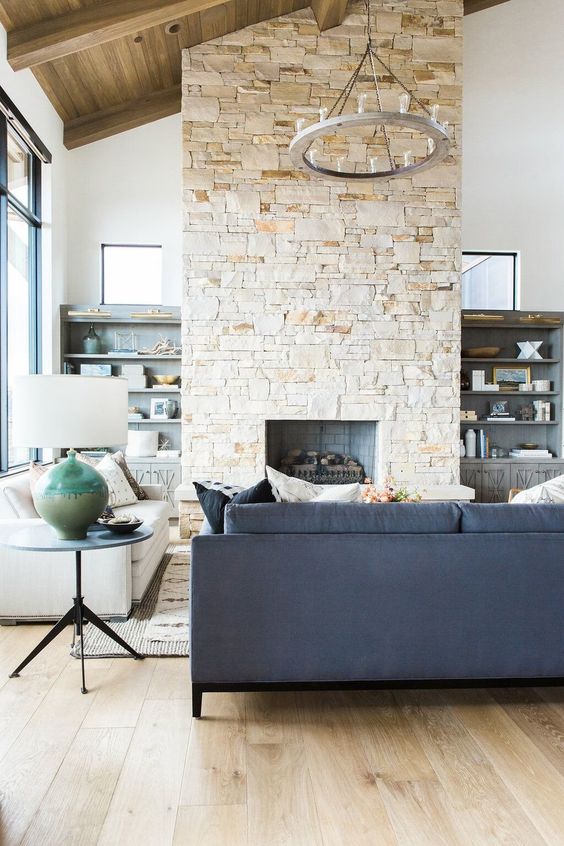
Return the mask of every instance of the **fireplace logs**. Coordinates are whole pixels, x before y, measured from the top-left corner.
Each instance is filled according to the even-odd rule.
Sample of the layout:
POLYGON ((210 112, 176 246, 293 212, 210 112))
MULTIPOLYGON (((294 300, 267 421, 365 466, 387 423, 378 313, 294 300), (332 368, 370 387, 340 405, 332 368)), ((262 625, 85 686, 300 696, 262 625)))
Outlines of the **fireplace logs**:
POLYGON ((357 460, 349 455, 339 453, 325 452, 295 448, 288 451, 281 461, 280 472, 317 484, 342 484, 358 482, 364 482, 365 476, 364 470, 357 460))

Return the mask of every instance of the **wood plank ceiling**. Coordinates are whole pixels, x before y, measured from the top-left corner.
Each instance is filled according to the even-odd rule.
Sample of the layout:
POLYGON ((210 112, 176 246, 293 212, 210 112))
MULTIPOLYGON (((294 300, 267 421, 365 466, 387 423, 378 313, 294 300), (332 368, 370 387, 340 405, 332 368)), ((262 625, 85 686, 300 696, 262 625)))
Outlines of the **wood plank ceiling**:
MULTIPOLYGON (((8 60, 15 71, 30 67, 63 121, 65 146, 71 149, 178 112, 180 108, 181 50, 274 17, 311 6, 321 31, 340 24, 346 13, 347 0, 178 0, 15 0, 0 0, 0 21, 8 32, 8 60)), ((465 0, 465 13, 478 11, 508 0, 465 0)))

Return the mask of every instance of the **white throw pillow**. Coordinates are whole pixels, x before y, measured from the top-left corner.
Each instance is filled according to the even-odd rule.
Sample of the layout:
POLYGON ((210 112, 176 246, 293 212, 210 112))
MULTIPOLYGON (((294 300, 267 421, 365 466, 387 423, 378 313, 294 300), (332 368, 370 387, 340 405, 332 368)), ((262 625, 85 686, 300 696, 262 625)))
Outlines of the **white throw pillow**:
POLYGON ((109 504, 112 508, 137 503, 137 499, 123 472, 117 463, 109 453, 97 464, 96 469, 104 478, 108 486, 109 492, 109 504))
POLYGON ((294 477, 289 476, 272 468, 267 465, 266 470, 268 480, 271 484, 274 496, 278 502, 304 502, 312 500, 324 490, 324 486, 316 485, 294 477))
POLYGON ((313 498, 313 502, 324 501, 347 502, 359 502, 361 499, 361 487, 359 483, 353 483, 351 484, 342 484, 324 486, 324 490, 319 494, 313 498))
POLYGON ((541 484, 520 492, 513 497, 512 503, 534 503, 543 502, 564 503, 564 475, 560 475, 541 484))

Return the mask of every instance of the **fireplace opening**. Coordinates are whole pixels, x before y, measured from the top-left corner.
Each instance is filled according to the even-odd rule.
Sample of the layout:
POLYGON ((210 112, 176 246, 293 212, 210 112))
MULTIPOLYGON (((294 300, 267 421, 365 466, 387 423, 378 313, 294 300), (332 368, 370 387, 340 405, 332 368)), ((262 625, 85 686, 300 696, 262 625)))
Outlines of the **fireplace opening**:
POLYGON ((324 421, 266 420, 266 464, 287 474, 318 484, 347 484, 353 482, 363 483, 367 477, 374 480, 377 476, 377 423, 373 421, 324 421))

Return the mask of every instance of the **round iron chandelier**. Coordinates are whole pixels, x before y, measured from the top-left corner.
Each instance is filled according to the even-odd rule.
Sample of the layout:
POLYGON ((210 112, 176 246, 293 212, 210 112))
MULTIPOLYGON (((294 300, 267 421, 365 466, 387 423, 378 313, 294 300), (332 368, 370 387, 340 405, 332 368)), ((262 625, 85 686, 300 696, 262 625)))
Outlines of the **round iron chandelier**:
MULTIPOLYGON (((363 180, 374 181, 409 175, 433 167, 446 158, 450 148, 448 123, 438 121, 438 104, 429 108, 416 97, 378 55, 372 32, 372 0, 365 0, 367 13, 367 46, 361 60, 331 108, 320 108, 319 121, 308 126, 305 117, 296 121, 296 134, 289 146, 290 159, 297 170, 309 172, 319 178, 338 180, 363 180), (352 135, 362 127, 373 127, 372 141, 379 137, 383 155, 369 156, 366 163, 353 163, 354 169, 346 168, 346 156, 338 156, 334 165, 329 157, 321 155, 316 142, 334 144, 340 136, 352 135), (415 158, 411 150, 404 150, 400 155, 404 160, 398 164, 392 152, 391 129, 395 131, 409 130, 412 134, 425 140, 425 153, 415 158), (399 96, 399 111, 383 111, 377 64, 401 89, 399 96), (366 111, 368 93, 365 89, 359 95, 355 112, 344 113, 355 87, 367 76, 373 81, 377 110, 366 111), (410 113, 410 106, 413 101, 423 114, 410 113)), ((420 146, 420 141, 415 141, 414 145, 420 146)))

